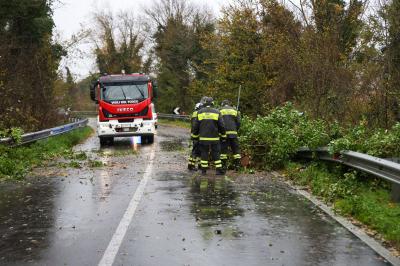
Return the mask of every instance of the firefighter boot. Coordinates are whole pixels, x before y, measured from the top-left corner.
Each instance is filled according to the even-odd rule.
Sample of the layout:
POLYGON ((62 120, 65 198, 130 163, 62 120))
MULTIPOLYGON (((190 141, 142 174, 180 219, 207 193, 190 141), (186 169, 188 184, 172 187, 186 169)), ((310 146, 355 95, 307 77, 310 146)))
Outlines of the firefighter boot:
POLYGON ((188 170, 193 171, 195 169, 195 165, 194 163, 195 161, 193 157, 191 155, 189 158, 188 166, 188 170))
POLYGON ((217 168, 216 171, 216 175, 225 175, 225 170, 222 168, 217 168))
POLYGON ((201 173, 204 177, 207 173, 207 169, 205 168, 201 168, 201 173))
POLYGON ((227 168, 227 159, 221 159, 222 163, 222 167, 226 172, 227 168))
POLYGON ((188 166, 188 170, 191 171, 196 171, 196 167, 193 165, 189 163, 188 166))
POLYGON ((234 162, 234 168, 237 173, 240 169, 241 164, 241 160, 239 159, 235 159, 234 162))
POLYGON ((194 161, 191 157, 189 160, 188 166, 188 170, 191 171, 196 171, 196 169, 194 161))

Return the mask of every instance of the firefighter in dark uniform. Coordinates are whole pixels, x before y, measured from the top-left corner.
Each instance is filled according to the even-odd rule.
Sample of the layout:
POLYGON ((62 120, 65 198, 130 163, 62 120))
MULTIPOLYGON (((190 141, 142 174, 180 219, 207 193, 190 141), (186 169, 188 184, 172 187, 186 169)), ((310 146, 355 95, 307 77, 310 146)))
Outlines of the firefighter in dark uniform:
POLYGON ((221 138, 226 138, 224 123, 221 115, 218 109, 213 108, 213 100, 211 97, 207 97, 203 106, 201 110, 198 111, 197 119, 195 125, 193 133, 194 137, 199 137, 200 148, 201 156, 201 164, 202 174, 205 175, 207 170, 209 166, 209 154, 211 151, 211 157, 214 162, 216 169, 216 174, 221 175, 226 174, 222 166, 222 162, 220 159, 220 144, 221 138))
POLYGON ((220 112, 223 118, 227 136, 226 140, 221 142, 221 159, 225 170, 227 166, 228 154, 228 149, 230 148, 234 160, 234 164, 235 170, 239 170, 241 156, 238 135, 238 131, 240 127, 241 121, 240 115, 238 111, 232 106, 229 100, 224 100, 222 103, 222 107, 220 108, 220 112))
POLYGON ((192 171, 196 171, 196 164, 200 158, 201 154, 200 155, 199 142, 199 138, 193 134, 195 125, 196 123, 198 112, 199 111, 201 107, 201 103, 197 103, 195 106, 195 109, 191 117, 191 131, 192 149, 191 154, 189 158, 188 169, 192 171))

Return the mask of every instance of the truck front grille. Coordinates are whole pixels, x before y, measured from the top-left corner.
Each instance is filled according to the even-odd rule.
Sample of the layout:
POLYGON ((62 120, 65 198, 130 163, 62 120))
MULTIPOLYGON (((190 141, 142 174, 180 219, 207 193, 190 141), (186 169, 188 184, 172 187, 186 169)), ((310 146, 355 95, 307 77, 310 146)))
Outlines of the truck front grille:
MULTIPOLYGON (((122 114, 115 114, 111 113, 104 109, 102 109, 103 115, 107 118, 116 118, 133 117, 146 116, 148 112, 149 108, 147 107, 142 110, 142 111, 138 113, 122 114)), ((128 121, 126 120, 121 120, 124 121, 128 121)))

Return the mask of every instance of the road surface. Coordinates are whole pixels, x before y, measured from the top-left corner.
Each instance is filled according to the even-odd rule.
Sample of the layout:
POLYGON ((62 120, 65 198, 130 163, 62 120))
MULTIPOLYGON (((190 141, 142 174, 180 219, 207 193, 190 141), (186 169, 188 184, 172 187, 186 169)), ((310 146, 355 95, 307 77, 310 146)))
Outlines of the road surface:
POLYGON ((115 145, 100 150, 98 139, 94 136, 75 149, 86 152, 91 160, 104 162, 104 167, 91 167, 88 161, 80 163, 82 168, 70 168, 59 162, 54 162, 52 168, 36 170, 25 183, 10 183, 0 184, 0 265, 206 265, 388 265, 388 263, 361 241, 283 183, 267 175, 241 175, 230 173, 224 178, 213 176, 201 177, 186 170, 186 161, 188 132, 184 129, 174 127, 160 126, 154 145, 133 145, 130 139, 116 140, 115 145))

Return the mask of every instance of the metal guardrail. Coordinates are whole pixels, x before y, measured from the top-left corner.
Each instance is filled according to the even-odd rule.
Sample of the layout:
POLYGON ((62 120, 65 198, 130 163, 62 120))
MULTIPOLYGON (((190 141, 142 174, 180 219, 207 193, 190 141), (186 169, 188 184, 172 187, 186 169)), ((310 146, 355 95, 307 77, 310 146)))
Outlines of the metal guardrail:
POLYGON ((392 183, 392 199, 397 202, 400 202, 400 164, 389 160, 379 158, 365 154, 357 152, 351 151, 343 151, 336 155, 331 155, 326 147, 316 149, 302 148, 297 153, 298 157, 310 159, 318 159, 342 164, 367 173, 384 179, 392 183))
POLYGON ((97 116, 98 114, 98 112, 96 111, 71 111, 71 117, 75 117, 79 116, 82 117, 93 116, 97 116))
POLYGON ((183 115, 167 114, 159 113, 158 116, 158 118, 170 119, 177 120, 190 120, 190 116, 188 115, 183 115))
POLYGON ((4 144, 8 145, 15 146, 31 143, 39 140, 44 139, 66 133, 78 128, 85 127, 88 123, 88 119, 84 119, 73 123, 71 123, 53 128, 49 129, 46 129, 41 131, 29 133, 22 135, 21 142, 17 144, 16 144, 12 138, 4 138, 0 139, 0 144, 4 144))

